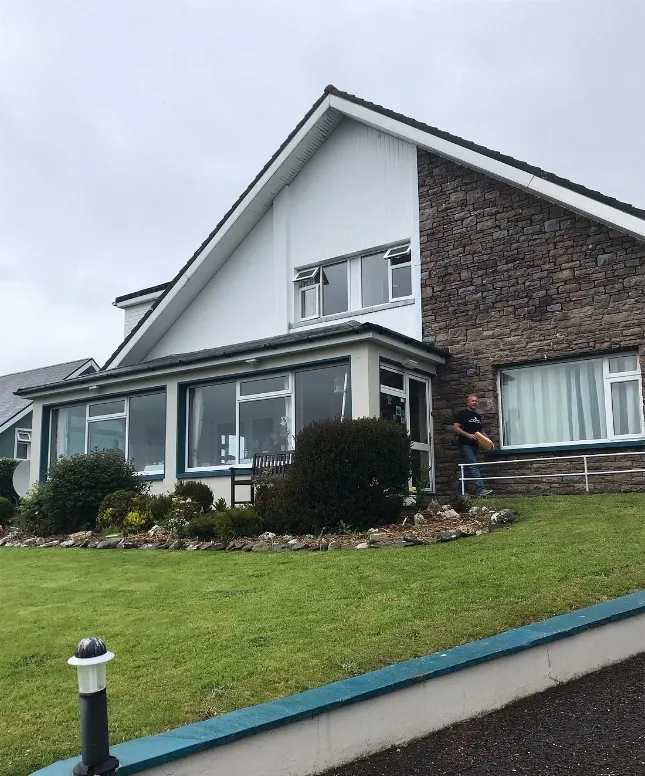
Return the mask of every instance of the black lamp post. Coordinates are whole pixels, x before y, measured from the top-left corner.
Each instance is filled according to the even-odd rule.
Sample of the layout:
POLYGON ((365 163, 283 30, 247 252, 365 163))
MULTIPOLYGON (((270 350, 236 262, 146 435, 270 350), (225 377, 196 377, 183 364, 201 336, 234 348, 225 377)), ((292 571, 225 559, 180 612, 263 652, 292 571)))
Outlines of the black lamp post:
POLYGON ((79 691, 82 761, 72 768, 74 776, 105 776, 114 772, 119 767, 119 761, 110 755, 108 729, 106 683, 106 665, 115 655, 107 650, 105 643, 97 637, 89 637, 79 641, 73 657, 66 662, 77 667, 79 691))

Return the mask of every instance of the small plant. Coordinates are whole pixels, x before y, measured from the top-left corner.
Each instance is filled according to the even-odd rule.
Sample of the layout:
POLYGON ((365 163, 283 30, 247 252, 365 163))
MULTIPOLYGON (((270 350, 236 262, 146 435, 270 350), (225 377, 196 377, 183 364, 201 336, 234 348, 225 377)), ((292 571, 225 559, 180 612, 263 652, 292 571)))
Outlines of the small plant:
POLYGON ((415 479, 415 492, 414 494, 417 506, 421 506, 425 492, 430 486, 430 473, 429 469, 422 468, 415 479))
POLYGON ((175 496, 184 499, 188 499, 199 504, 203 512, 210 511, 214 498, 212 490, 206 484, 195 481, 189 480, 183 481, 177 483, 174 493, 175 496))
POLYGON ((108 527, 120 529, 125 533, 133 533, 149 529, 153 523, 152 505, 153 497, 135 492, 121 490, 107 495, 100 504, 97 527, 104 532, 108 527))
POLYGON ((23 531, 37 535, 44 536, 49 536, 56 532, 55 524, 46 516, 44 504, 44 498, 47 484, 43 482, 38 482, 33 485, 25 496, 20 501, 16 523, 19 528, 23 531))
POLYGON ((222 496, 215 501, 213 508, 216 512, 223 512, 227 511, 228 507, 226 500, 222 496))
POLYGON ((168 518, 165 522, 165 526, 176 538, 181 539, 187 535, 187 527, 191 521, 203 516, 203 513, 201 505, 189 498, 181 498, 174 495, 172 509, 168 518))
POLYGON ((343 520, 339 520, 336 527, 336 531, 340 534, 351 534, 355 532, 352 526, 348 524, 343 520))
POLYGON ((169 494, 162 494, 158 495, 153 495, 149 497, 150 501, 150 508, 153 524, 162 524, 167 521, 172 511, 174 503, 173 500, 173 496, 169 494))
POLYGON ((218 538, 223 541, 227 541, 234 538, 258 536, 263 531, 262 519, 252 506, 240 506, 229 509, 225 512, 219 512, 213 513, 212 517, 215 523, 218 538))
POLYGON ((167 520, 166 526, 170 533, 177 539, 184 539, 187 535, 187 528, 190 522, 180 515, 173 515, 167 520))
POLYGON ((5 527, 9 525, 15 517, 16 511, 16 507, 14 503, 4 496, 0 496, 0 525, 5 527))
POLYGON ((218 526, 214 516, 210 514, 208 515, 202 515, 195 518, 188 523, 186 529, 186 535, 192 538, 196 538, 206 540, 219 539, 218 526))

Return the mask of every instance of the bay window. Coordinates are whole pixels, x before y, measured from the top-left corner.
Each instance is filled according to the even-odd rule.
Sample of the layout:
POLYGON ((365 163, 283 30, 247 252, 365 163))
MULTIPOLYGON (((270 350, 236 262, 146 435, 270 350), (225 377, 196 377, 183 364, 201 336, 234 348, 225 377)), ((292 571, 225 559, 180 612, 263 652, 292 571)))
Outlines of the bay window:
POLYGON ((99 450, 116 450, 133 462, 136 470, 142 474, 164 474, 166 405, 165 392, 154 392, 118 399, 54 408, 51 413, 50 440, 50 461, 80 453, 87 453, 99 450))
POLYGON ((276 376, 250 378, 242 380, 190 387, 187 393, 187 407, 188 417, 186 463, 186 471, 250 464, 255 454, 283 452, 293 449, 296 435, 304 426, 316 420, 351 417, 351 400, 349 378, 349 364, 336 364, 297 370, 276 376))
POLYGON ((643 437, 643 419, 641 377, 638 353, 628 353, 609 356, 502 369, 500 374, 502 445, 508 447, 555 445, 577 442, 609 441, 643 437))

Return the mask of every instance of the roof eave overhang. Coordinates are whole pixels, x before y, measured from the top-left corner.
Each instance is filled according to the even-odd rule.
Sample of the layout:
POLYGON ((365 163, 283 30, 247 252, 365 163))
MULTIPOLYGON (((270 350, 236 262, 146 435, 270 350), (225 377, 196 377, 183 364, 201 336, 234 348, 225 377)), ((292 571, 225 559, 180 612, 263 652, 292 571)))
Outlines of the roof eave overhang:
MULTIPOLYGON (((412 356, 427 365, 438 366, 444 364, 447 356, 437 351, 425 348, 422 343, 416 344, 412 340, 404 341, 384 331, 368 330, 360 330, 356 332, 347 332, 327 337, 271 347, 261 347, 238 353, 199 360, 188 358, 183 362, 180 356, 175 364, 156 366, 152 361, 149 368, 118 374, 111 374, 105 371, 94 374, 73 383, 66 381, 48 386, 41 386, 23 390, 18 395, 30 399, 45 399, 50 396, 60 396, 94 386, 122 388, 126 384, 154 376, 162 377, 215 368, 225 365, 236 367, 255 360, 262 365, 277 357, 308 354, 333 347, 366 342, 372 342, 396 351, 406 356, 412 356)), ((145 368, 145 361, 141 366, 145 368)))

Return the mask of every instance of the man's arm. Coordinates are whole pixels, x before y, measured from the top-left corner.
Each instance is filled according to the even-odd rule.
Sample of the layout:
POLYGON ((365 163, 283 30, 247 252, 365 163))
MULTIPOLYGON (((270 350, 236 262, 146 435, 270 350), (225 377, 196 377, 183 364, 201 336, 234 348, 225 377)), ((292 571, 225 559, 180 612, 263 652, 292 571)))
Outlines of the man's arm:
POLYGON ((474 435, 470 434, 463 429, 459 423, 455 422, 453 425, 454 430, 457 435, 462 436, 468 439, 473 440, 475 439, 474 435))

